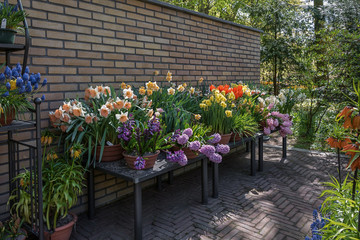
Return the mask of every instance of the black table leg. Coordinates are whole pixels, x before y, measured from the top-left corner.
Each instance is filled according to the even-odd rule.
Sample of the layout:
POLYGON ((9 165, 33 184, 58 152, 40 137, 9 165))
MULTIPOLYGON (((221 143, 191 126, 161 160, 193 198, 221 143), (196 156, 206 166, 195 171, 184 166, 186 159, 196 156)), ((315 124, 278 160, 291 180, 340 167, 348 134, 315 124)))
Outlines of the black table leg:
POLYGON ((173 171, 169 171, 171 172, 168 172, 168 182, 171 186, 173 184, 173 180, 174 174, 173 176, 173 171))
POLYGON ((246 152, 249 152, 249 142, 246 142, 246 152))
POLYGON ((88 217, 89 219, 93 219, 95 215, 95 199, 94 182, 94 169, 92 168, 90 168, 88 172, 88 180, 87 178, 88 184, 88 217))
POLYGON ((263 171, 263 136, 262 134, 259 138, 259 144, 258 148, 259 146, 258 152, 259 158, 258 167, 258 171, 263 171))
POLYGON ((134 183, 134 197, 135 205, 134 203, 135 208, 134 225, 135 236, 135 240, 142 240, 142 192, 141 183, 134 183))
POLYGON ((287 136, 283 137, 282 146, 282 161, 286 160, 287 156, 287 137, 285 137, 287 136))
POLYGON ((218 165, 220 164, 216 163, 212 163, 213 173, 213 198, 218 198, 218 190, 219 176, 219 172, 218 165))
POLYGON ((255 143, 256 145, 255 139, 252 139, 250 144, 251 146, 251 176, 255 176, 256 175, 255 164, 255 143))
POLYGON ((202 161, 202 204, 206 205, 207 203, 208 205, 208 160, 207 158, 203 158, 202 161))
POLYGON ((162 190, 162 175, 160 175, 156 177, 157 181, 157 190, 160 191, 162 190))

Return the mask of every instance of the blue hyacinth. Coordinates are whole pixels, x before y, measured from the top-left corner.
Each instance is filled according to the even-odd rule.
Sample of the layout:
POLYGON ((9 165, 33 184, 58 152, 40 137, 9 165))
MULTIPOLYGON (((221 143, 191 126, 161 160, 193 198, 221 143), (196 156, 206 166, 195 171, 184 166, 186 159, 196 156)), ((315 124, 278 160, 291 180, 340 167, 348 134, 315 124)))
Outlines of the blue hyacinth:
POLYGON ((24 81, 29 81, 29 74, 28 73, 24 73, 22 78, 23 78, 24 81))
POLYGON ((36 82, 37 82, 34 74, 32 74, 29 78, 29 80, 33 86, 36 82))
POLYGON ((17 68, 14 67, 12 70, 12 73, 11 73, 14 78, 16 78, 20 76, 19 72, 18 72, 17 68))
POLYGON ((46 77, 43 81, 42 86, 45 86, 47 84, 47 80, 46 77))
POLYGON ((5 75, 6 74, 2 73, 0 75, 0 83, 5 82, 3 81, 7 78, 5 78, 5 75))
POLYGON ((24 83, 23 79, 19 77, 18 77, 16 81, 16 85, 17 87, 21 87, 24 83))
POLYGON ((30 72, 30 70, 28 66, 25 68, 25 73, 29 74, 30 72))
POLYGON ((313 212, 313 218, 314 220, 310 227, 311 228, 312 236, 312 237, 305 236, 305 240, 320 240, 322 239, 322 235, 321 230, 326 225, 326 221, 322 216, 321 212, 320 211, 322 206, 320 204, 319 208, 319 211, 315 209, 313 212))
POLYGON ((7 66, 4 72, 4 73, 6 77, 6 78, 10 79, 12 77, 12 73, 11 69, 7 66))
POLYGON ((6 87, 9 91, 11 87, 11 86, 9 82, 6 83, 6 87))
POLYGON ((45 99, 45 95, 42 95, 41 100, 44 101, 45 99))

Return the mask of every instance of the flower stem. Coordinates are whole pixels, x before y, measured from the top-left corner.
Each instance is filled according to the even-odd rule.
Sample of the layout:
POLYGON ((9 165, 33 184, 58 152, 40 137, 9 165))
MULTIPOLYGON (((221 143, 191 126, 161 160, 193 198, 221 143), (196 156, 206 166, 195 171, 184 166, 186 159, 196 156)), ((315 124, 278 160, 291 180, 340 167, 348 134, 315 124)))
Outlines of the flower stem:
POLYGON ((341 189, 342 180, 341 175, 341 169, 340 154, 340 148, 337 148, 338 165, 338 167, 339 181, 340 191, 341 189))
POLYGON ((355 200, 355 196, 356 186, 357 177, 358 169, 357 167, 354 173, 353 186, 352 196, 352 200, 355 200))

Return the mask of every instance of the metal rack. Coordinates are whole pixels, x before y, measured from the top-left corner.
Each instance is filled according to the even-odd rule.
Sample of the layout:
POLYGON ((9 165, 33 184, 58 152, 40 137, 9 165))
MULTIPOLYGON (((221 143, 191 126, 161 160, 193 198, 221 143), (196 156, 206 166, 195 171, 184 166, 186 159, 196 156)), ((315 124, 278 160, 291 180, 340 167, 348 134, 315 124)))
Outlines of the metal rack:
MULTIPOLYGON (((39 237, 40 240, 43 240, 44 225, 43 222, 43 209, 42 186, 42 160, 41 137, 41 126, 40 109, 41 99, 37 97, 34 101, 35 105, 35 110, 31 110, 35 115, 35 121, 13 121, 10 125, 6 126, 0 127, 0 132, 7 132, 8 136, 8 155, 9 177, 9 194, 13 193, 19 185, 19 181, 13 181, 14 178, 26 168, 27 170, 36 173, 30 175, 35 177, 31 181, 29 195, 30 193, 32 201, 31 214, 31 223, 24 224, 28 231, 39 237), (14 133, 19 130, 36 130, 36 138, 28 142, 24 142, 14 139, 14 133), (20 150, 23 152, 28 152, 28 156, 24 160, 20 155, 20 150)), ((10 208, 13 203, 10 202, 10 208)))

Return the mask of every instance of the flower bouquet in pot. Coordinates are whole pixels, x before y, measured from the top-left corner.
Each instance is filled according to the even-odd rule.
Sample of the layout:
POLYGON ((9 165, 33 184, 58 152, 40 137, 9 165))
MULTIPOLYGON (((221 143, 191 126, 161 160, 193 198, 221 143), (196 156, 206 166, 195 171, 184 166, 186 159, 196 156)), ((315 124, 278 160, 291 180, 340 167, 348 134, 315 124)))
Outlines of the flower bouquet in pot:
MULTIPOLYGON (((77 216, 69 212, 70 208, 77 203, 77 197, 82 193, 85 170, 82 164, 82 154, 85 148, 80 144, 73 144, 68 152, 63 155, 56 153, 54 148, 48 148, 52 142, 52 135, 45 131, 46 136, 42 139, 44 144, 43 147, 42 170, 43 217, 46 228, 45 234, 45 239, 69 240, 73 226, 77 220, 77 216)), ((36 200, 31 198, 35 195, 36 188, 32 187, 37 176, 33 171, 26 170, 15 177, 14 181, 19 181, 19 188, 14 191, 8 201, 15 201, 11 210, 16 212, 18 216, 22 217, 26 223, 31 223, 31 219, 35 216, 31 216, 31 209, 35 209, 36 200)))
POLYGON ((167 160, 178 163, 183 166, 187 164, 187 160, 196 158, 199 154, 199 150, 202 145, 206 144, 208 140, 213 139, 209 135, 211 128, 206 126, 202 124, 197 123, 183 130, 179 129, 172 133, 170 137, 169 136, 169 141, 173 146, 170 151, 167 152, 167 160))
POLYGON ((0 43, 6 43, 13 44, 15 40, 15 36, 18 31, 24 32, 24 26, 20 24, 24 21, 26 16, 27 16, 26 12, 22 9, 20 9, 18 5, 11 5, 7 3, 7 1, 3 2, 5 3, 0 3, 0 20, 2 24, 1 23, 0 34, 0 43))
POLYGON ((65 140, 69 143, 75 142, 80 143, 87 147, 88 156, 87 165, 88 166, 97 161, 115 161, 121 159, 123 150, 118 139, 116 131, 120 124, 128 120, 128 112, 133 107, 133 103, 135 96, 131 88, 121 89, 117 94, 112 87, 102 86, 90 87, 85 90, 85 101, 75 100, 67 101, 54 112, 50 112, 49 116, 53 126, 60 128, 66 135, 65 140))
POLYGON ((229 143, 234 125, 233 111, 236 105, 232 102, 235 98, 235 96, 232 92, 227 95, 224 90, 221 94, 218 90, 214 89, 208 97, 208 98, 204 100, 200 103, 201 113, 201 118, 203 123, 211 128, 213 133, 218 133, 222 135, 221 143, 225 144, 229 143))
MULTIPOLYGON (((0 126, 8 125, 21 113, 28 111, 29 109, 33 109, 33 106, 30 101, 34 96, 41 88, 47 84, 47 79, 45 78, 41 83, 41 77, 40 73, 34 74, 30 74, 30 70, 27 66, 23 75, 21 75, 22 69, 21 65, 19 63, 12 69, 6 67, 3 73, 0 74, 0 126)), ((44 94, 40 99, 45 100, 44 94)))
POLYGON ((141 170, 151 168, 153 167, 158 156, 160 152, 160 150, 169 148, 170 146, 165 135, 159 119, 154 115, 146 122, 140 121, 132 118, 125 122, 121 124, 118 130, 118 137, 120 140, 121 144, 125 151, 123 154, 128 166, 133 169, 141 170))

